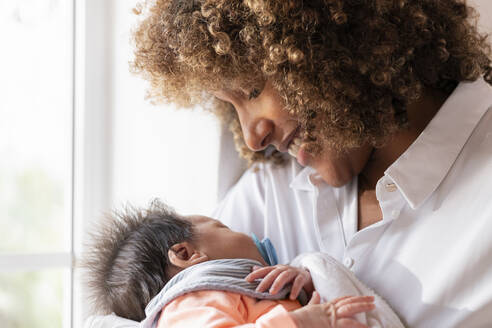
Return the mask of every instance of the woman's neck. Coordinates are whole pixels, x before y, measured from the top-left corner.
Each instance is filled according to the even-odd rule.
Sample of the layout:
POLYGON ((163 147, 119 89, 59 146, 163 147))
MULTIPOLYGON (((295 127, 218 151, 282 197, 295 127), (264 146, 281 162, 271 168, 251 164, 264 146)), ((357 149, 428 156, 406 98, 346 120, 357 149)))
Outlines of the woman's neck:
POLYGON ((379 148, 375 148, 369 160, 359 176, 359 190, 374 190, 377 182, 384 174, 385 170, 400 157, 417 138, 422 132, 441 107, 449 95, 437 90, 426 89, 421 99, 407 107, 408 123, 408 128, 398 132, 393 136, 387 144, 379 148))

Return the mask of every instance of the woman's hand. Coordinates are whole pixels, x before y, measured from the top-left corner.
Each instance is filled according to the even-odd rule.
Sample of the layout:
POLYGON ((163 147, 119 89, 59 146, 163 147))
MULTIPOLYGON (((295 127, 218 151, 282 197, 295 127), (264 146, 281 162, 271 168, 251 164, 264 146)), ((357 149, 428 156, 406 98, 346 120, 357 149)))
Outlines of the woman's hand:
POLYGON ((252 282, 257 279, 262 279, 255 291, 262 292, 268 290, 271 294, 275 294, 281 290, 287 283, 292 283, 291 291, 289 296, 291 300, 295 300, 303 287, 309 295, 312 293, 314 289, 310 273, 306 270, 302 268, 295 267, 284 265, 275 265, 277 266, 261 267, 253 267, 253 271, 245 278, 248 282, 252 282))
POLYGON ((354 317, 355 314, 366 312, 374 309, 374 296, 360 296, 356 297, 348 296, 336 299, 327 303, 320 304, 320 297, 317 292, 313 292, 313 295, 308 305, 289 313, 298 327, 303 328, 325 327, 330 328, 367 328, 369 327, 357 321, 354 317))

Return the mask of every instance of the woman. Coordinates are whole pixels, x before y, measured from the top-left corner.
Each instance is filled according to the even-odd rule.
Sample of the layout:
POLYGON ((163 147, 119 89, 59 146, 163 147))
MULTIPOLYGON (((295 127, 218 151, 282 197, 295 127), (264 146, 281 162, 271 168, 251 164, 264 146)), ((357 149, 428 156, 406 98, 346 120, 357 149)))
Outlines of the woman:
POLYGON ((490 81, 490 53, 485 37, 477 33, 472 10, 462 0, 346 0, 302 1, 277 0, 211 1, 156 0, 138 8, 144 17, 135 33, 136 55, 132 68, 151 82, 149 96, 156 101, 174 102, 184 106, 207 103, 231 128, 241 154, 252 162, 262 162, 244 176, 219 207, 215 215, 233 229, 268 237, 278 246, 280 262, 287 262, 301 252, 322 250, 340 260, 361 279, 387 299, 409 327, 480 327, 492 323, 492 267, 488 254, 492 253, 492 180, 492 90, 486 81, 490 81), (297 160, 285 159, 286 151, 297 160))

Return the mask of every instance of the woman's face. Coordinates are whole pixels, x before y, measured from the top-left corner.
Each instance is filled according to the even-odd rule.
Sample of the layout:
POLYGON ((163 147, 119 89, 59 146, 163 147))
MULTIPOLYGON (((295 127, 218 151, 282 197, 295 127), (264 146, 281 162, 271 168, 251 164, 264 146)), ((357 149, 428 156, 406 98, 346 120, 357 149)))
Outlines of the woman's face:
POLYGON ((367 162, 372 149, 368 146, 349 150, 340 154, 325 146, 321 152, 314 156, 305 151, 305 147, 300 138, 301 133, 300 124, 296 117, 288 114, 283 108, 284 104, 280 96, 268 81, 261 92, 254 90, 224 90, 213 93, 216 97, 233 105, 238 115, 246 144, 252 151, 260 151, 271 145, 281 152, 289 152, 301 165, 313 167, 320 175, 325 182, 336 187, 344 185, 361 172, 367 162))

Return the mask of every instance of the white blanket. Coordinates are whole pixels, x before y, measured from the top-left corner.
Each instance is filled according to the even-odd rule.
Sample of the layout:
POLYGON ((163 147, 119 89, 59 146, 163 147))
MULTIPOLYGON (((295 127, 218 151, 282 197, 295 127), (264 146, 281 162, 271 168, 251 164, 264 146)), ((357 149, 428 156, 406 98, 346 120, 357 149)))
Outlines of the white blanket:
POLYGON ((291 265, 305 268, 310 271, 314 286, 320 295, 323 301, 328 301, 345 296, 374 296, 375 309, 364 314, 360 314, 356 316, 358 320, 372 328, 404 328, 404 326, 391 308, 381 297, 355 277, 351 271, 333 258, 323 253, 307 253, 299 256, 292 261, 291 265))
MULTIPOLYGON (((315 288, 320 294, 323 301, 329 301, 346 295, 355 296, 370 295, 375 297, 375 309, 365 314, 356 316, 358 320, 372 328, 405 328, 397 316, 383 299, 357 279, 353 273, 333 258, 323 253, 309 253, 298 256, 290 265, 303 267, 310 271, 315 288)), ((138 328, 140 323, 126 319, 113 315, 104 316, 92 316, 87 319, 83 328, 138 328)))

